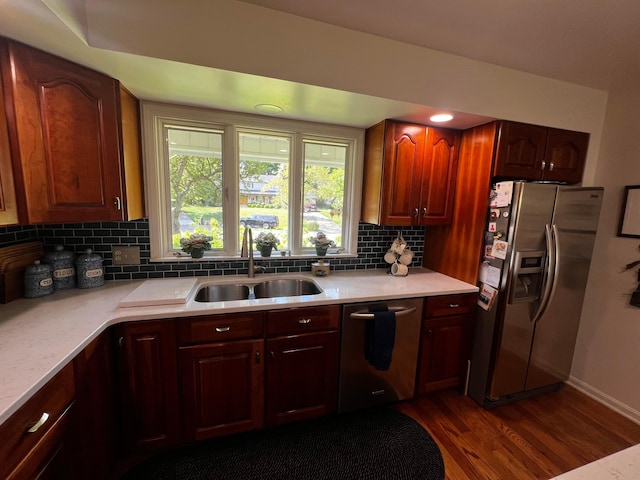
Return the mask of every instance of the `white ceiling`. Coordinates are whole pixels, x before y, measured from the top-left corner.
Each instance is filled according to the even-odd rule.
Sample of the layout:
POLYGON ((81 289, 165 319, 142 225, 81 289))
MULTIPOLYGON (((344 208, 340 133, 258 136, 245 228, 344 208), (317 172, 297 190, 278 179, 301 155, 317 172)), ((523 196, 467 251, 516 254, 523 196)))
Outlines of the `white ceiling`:
MULTIPOLYGON (((291 0, 184 0, 180 2, 156 0, 164 5, 196 12, 201 2, 252 4, 375 35, 602 90, 613 88, 618 81, 640 81, 640 2, 633 0, 456 0, 440 1, 418 0, 325 0, 318 2, 291 0)), ((94 43, 117 44, 117 35, 97 23, 107 24, 111 6, 117 4, 118 16, 138 15, 141 39, 150 16, 135 11, 137 1, 77 0, 0 0, 0 34, 63 56, 105 72, 119 79, 141 99, 189 104, 243 112, 254 112, 254 105, 261 103, 282 103, 287 105, 286 117, 361 127, 366 127, 384 118, 398 118, 416 121, 438 110, 430 107, 259 76, 126 53, 89 46, 87 40, 94 31, 101 35, 94 43)), ((462 128, 485 122, 490 118, 456 112, 458 117, 450 126, 462 128)))

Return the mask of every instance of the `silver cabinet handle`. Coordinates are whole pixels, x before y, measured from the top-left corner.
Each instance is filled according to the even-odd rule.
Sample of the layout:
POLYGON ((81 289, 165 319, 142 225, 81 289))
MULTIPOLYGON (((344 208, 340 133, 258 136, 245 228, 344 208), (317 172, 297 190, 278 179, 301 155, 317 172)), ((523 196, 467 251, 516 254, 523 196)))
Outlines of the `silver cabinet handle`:
POLYGON ((449 307, 452 308, 459 308, 459 304, 449 304, 449 307))
POLYGON ((544 170, 546 166, 546 161, 542 161, 541 164, 541 170, 544 170))
POLYGON ((553 171, 554 167, 554 162, 550 162, 549 167, 549 171, 553 171))
POLYGON ((47 412, 43 412, 39 420, 32 427, 27 430, 27 433, 34 433, 38 431, 40 427, 42 427, 47 421, 49 417, 49 415, 47 412))
POLYGON ((120 197, 114 197, 114 201, 113 202, 117 210, 121 210, 122 209, 122 205, 120 197))
POLYGON ((423 208, 422 217, 425 218, 427 217, 427 211, 426 207, 423 208))
POLYGON ((417 208, 415 208, 413 217, 417 219, 419 216, 419 209, 417 208))
POLYGON ((256 358, 256 363, 259 364, 261 359, 260 353, 258 350, 255 354, 256 358))
POLYGON ((298 322, 300 324, 305 324, 303 325, 309 324, 311 323, 311 319, 309 318, 305 319, 299 319, 298 322))
MULTIPOLYGON (((396 312, 396 317, 399 317, 410 314, 416 311, 415 307, 406 308, 400 307, 392 307, 388 310, 396 312)), ((356 312, 351 314, 349 318, 356 319, 363 319, 368 320, 374 318, 374 314, 370 312, 361 311, 363 312, 356 312)))
POLYGON ((230 327, 228 326, 224 326, 226 327, 215 327, 216 332, 222 333, 230 331, 230 327))

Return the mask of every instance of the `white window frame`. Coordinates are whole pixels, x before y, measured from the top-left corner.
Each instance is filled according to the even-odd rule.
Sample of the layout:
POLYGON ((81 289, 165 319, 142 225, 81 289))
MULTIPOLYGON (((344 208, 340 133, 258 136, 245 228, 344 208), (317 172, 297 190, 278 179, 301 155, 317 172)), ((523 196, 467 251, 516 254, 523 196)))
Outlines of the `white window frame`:
MULTIPOLYGON (((280 134, 292 137, 290 163, 291 173, 290 198, 298 199, 289 206, 289 245, 292 257, 316 256, 314 248, 298 248, 304 243, 300 237, 301 233, 302 210, 303 138, 317 141, 340 142, 348 145, 345 169, 345 195, 343 207, 342 248, 337 254, 346 257, 357 257, 358 224, 360 215, 364 150, 364 129, 291 120, 262 116, 151 102, 141 102, 143 148, 146 206, 150 231, 150 261, 155 262, 178 261, 185 257, 173 248, 171 234, 169 167, 166 161, 168 144, 164 134, 165 126, 180 126, 219 130, 223 131, 223 193, 224 197, 223 220, 225 225, 236 225, 238 221, 239 183, 237 162, 224 159, 235 159, 237 148, 237 130, 262 130, 274 134, 280 134)), ((224 249, 220 251, 209 251, 205 253, 204 261, 231 259, 238 259, 240 247, 234 228, 224 228, 224 249)))

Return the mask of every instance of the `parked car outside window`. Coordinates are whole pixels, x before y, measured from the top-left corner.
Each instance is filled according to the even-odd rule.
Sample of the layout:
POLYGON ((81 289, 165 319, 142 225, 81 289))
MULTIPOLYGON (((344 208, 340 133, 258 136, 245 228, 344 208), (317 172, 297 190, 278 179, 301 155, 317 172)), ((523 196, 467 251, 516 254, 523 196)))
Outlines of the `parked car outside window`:
POLYGON ((254 227, 261 227, 266 229, 270 229, 277 228, 279 224, 278 216, 274 215, 254 214, 248 216, 244 218, 240 218, 240 226, 243 227, 247 226, 254 227))

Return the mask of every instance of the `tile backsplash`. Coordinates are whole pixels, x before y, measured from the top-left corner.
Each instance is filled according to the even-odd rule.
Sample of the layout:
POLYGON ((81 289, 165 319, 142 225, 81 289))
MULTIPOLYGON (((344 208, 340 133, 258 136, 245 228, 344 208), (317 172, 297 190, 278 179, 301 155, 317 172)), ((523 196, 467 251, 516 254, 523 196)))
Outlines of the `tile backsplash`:
MULTIPOLYGON (((37 240, 42 241, 46 251, 52 251, 56 245, 64 245, 66 249, 79 254, 89 247, 104 258, 105 280, 122 279, 167 278, 172 277, 233 275, 247 273, 247 261, 243 259, 231 260, 214 260, 175 262, 150 262, 149 223, 145 220, 129 222, 101 222, 29 226, 0 227, 0 247, 37 240), (141 265, 112 265, 112 246, 140 246, 141 265)), ((399 230, 415 255, 411 266, 421 266, 425 237, 425 227, 384 227, 360 222, 358 230, 358 257, 340 259, 328 256, 332 270, 343 270, 389 268, 382 258, 399 230)), ((274 257, 262 258, 258 256, 256 261, 267 267, 267 273, 293 273, 311 270, 311 263, 317 261, 317 257, 301 258, 274 257)))

